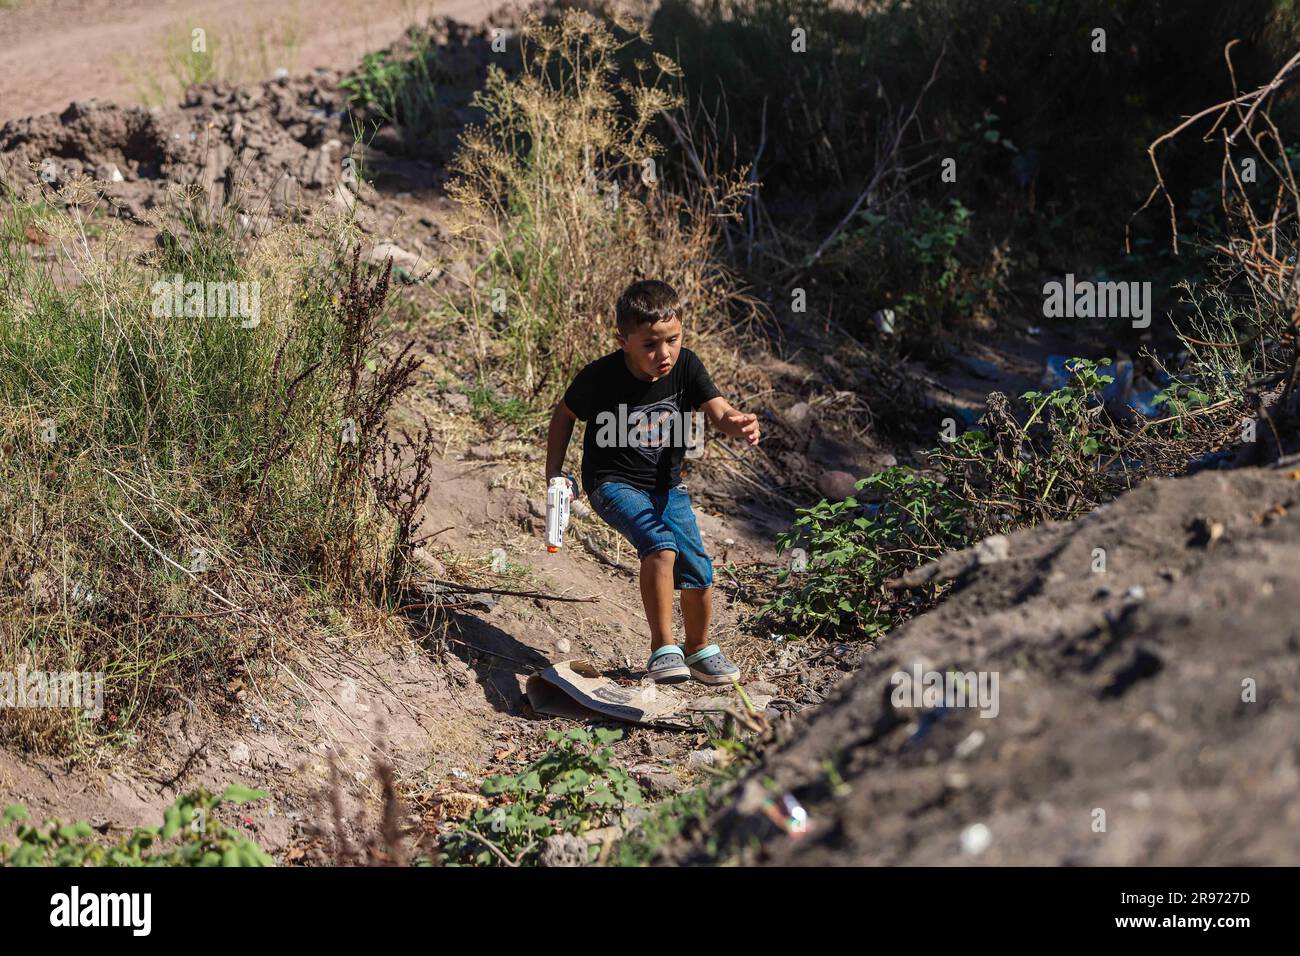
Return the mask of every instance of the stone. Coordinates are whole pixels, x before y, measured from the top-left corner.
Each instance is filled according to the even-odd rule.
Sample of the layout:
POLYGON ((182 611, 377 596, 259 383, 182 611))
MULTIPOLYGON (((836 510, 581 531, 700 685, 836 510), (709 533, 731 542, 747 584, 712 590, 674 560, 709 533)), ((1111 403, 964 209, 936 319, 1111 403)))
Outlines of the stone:
POLYGON ((975 548, 975 554, 978 564, 985 565, 1007 560, 1010 555, 1009 541, 1005 535, 993 535, 979 542, 975 548))
POLYGON ((806 402, 799 402, 782 412, 782 420, 788 427, 797 432, 806 432, 811 425, 813 417, 812 407, 806 402))
POLYGON ((541 867, 579 867, 587 865, 589 858, 588 843, 583 838, 569 834, 556 834, 545 839, 542 843, 538 862, 541 867))
POLYGON ((840 501, 852 496, 856 493, 856 478, 848 472, 836 470, 822 472, 816 482, 816 488, 827 500, 840 501))
POLYGON ((677 777, 670 773, 654 772, 645 772, 638 777, 638 783, 653 796, 660 797, 677 793, 684 789, 684 785, 677 777))
POLYGON ((412 563, 422 572, 439 577, 445 575, 445 567, 439 559, 426 549, 418 546, 412 553, 412 563))

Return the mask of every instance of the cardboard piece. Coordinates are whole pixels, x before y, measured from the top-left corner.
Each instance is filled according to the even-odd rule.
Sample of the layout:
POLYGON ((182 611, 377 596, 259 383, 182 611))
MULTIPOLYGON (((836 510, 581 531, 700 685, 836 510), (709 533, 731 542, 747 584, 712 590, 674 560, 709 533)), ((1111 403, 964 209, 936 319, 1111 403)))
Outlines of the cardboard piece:
MULTIPOLYGON (((579 720, 610 719, 647 726, 669 729, 691 729, 703 714, 724 711, 728 704, 743 709, 740 699, 734 696, 689 699, 667 686, 648 683, 630 687, 620 685, 604 676, 586 660, 571 660, 557 663, 526 680, 526 693, 534 712, 579 720)), ((770 696, 751 697, 755 707, 761 712, 767 706, 770 696)))

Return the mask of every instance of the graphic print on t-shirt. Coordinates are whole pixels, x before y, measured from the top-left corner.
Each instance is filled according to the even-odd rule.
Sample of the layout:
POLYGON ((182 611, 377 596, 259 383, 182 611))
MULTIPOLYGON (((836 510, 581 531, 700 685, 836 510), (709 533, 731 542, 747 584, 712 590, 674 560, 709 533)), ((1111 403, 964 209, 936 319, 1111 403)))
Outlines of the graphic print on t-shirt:
POLYGON ((651 404, 634 408, 627 412, 627 432, 629 445, 635 448, 652 464, 657 462, 664 448, 672 446, 675 422, 678 414, 677 404, 671 400, 662 400, 651 404))
POLYGON ((703 453, 705 414, 698 409, 719 394, 697 356, 684 347, 669 374, 651 383, 636 378, 629 369, 623 351, 615 351, 585 366, 566 390, 563 401, 576 418, 587 423, 583 444, 582 487, 589 495, 604 480, 615 480, 649 490, 665 491, 679 483, 682 458, 697 457, 703 453))

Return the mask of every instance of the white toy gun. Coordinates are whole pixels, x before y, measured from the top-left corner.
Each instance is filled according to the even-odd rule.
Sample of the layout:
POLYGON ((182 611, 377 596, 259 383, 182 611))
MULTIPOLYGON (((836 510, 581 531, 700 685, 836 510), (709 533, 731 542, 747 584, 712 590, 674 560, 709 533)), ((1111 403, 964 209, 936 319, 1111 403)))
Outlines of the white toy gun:
POLYGON ((548 486, 546 501, 546 539, 548 553, 556 553, 561 549, 565 530, 569 522, 570 514, 570 504, 574 494, 572 480, 564 475, 550 479, 548 486))

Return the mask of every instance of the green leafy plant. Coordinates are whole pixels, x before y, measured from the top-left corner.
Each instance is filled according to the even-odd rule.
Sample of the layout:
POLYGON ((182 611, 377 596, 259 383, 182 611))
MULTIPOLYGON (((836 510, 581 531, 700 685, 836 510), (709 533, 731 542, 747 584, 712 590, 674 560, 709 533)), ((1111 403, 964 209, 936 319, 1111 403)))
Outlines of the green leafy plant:
POLYGON ((359 68, 340 82, 341 88, 347 92, 352 107, 369 111, 372 125, 389 124, 401 131, 409 147, 416 153, 440 133, 441 111, 436 92, 437 49, 427 32, 413 26, 407 33, 403 49, 378 51, 364 55, 359 68))
POLYGON ((1100 370, 1111 364, 1108 358, 1097 362, 1075 357, 1065 365, 1070 377, 1068 384, 1048 392, 1028 391, 1020 399, 1030 407, 1030 415, 1021 425, 1003 410, 1006 403, 990 395, 988 422, 990 442, 976 465, 969 487, 983 486, 1002 508, 1014 516, 1011 524, 1020 525, 1067 518, 1090 508, 1115 490, 1098 458, 1118 450, 1117 430, 1104 418, 1103 391, 1114 379, 1100 370))
POLYGON ((1100 392, 1113 379, 1100 371, 1110 360, 1098 362, 1077 358, 1067 363, 1070 383, 1048 392, 1026 392, 1021 398, 1027 414, 1017 419, 1004 395, 990 394, 983 429, 970 429, 928 453, 929 471, 896 466, 857 482, 855 496, 799 510, 791 529, 777 538, 778 555, 803 548, 807 565, 801 570, 792 565, 778 572, 776 595, 759 609, 759 618, 802 634, 875 639, 908 614, 929 605, 939 594, 935 588, 903 594, 885 585, 890 579, 991 534, 1043 521, 1070 518, 1090 509, 1116 491, 1119 481, 1103 467, 1103 456, 1119 449, 1117 432, 1104 418, 1100 392))
POLYGON ((556 745, 517 776, 499 775, 485 779, 481 793, 498 801, 497 806, 476 810, 467 822, 444 839, 449 859, 478 866, 505 862, 518 866, 535 861, 540 843, 549 836, 563 833, 578 835, 616 820, 625 809, 642 804, 642 791, 626 771, 614 765, 614 754, 608 745, 623 737, 619 730, 574 728, 566 733, 547 731, 546 739, 556 745))
POLYGON ((180 797, 165 810, 162 825, 139 828, 115 843, 100 842, 94 829, 85 821, 67 825, 51 819, 39 826, 22 822, 30 818, 26 809, 18 804, 8 806, 0 817, 0 826, 16 825, 16 845, 0 842, 0 866, 274 866, 274 860, 241 831, 215 820, 216 812, 223 804, 238 805, 266 798, 266 792, 232 784, 217 796, 201 790, 180 797))
POLYGON ((800 509, 791 529, 777 538, 778 555, 800 547, 806 554, 807 570, 788 567, 778 574, 778 584, 789 585, 759 611, 805 634, 856 634, 873 639, 894 623, 883 581, 967 543, 958 501, 946 491, 942 481, 905 467, 895 467, 857 482, 858 496, 834 502, 824 500, 808 509, 800 509), (874 500, 860 505, 860 498, 874 500))

